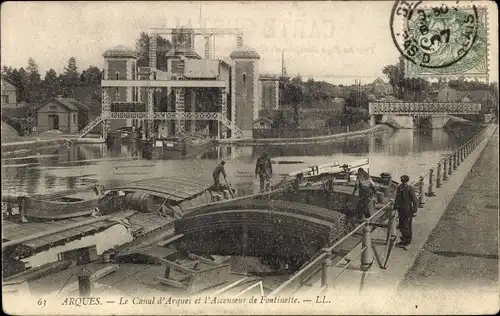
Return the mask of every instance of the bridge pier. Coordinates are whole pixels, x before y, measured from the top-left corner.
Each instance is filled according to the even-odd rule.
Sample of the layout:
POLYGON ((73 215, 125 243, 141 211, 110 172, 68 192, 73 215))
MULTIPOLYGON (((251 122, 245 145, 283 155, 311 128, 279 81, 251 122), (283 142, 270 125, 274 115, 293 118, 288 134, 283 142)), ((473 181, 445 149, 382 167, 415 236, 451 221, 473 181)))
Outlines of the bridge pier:
POLYGON ((374 115, 370 115, 370 119, 369 121, 370 127, 374 127, 376 123, 375 121, 375 117, 374 115))
POLYGON ((393 116, 391 117, 392 119, 400 128, 405 129, 413 129, 414 127, 414 120, 412 116, 406 116, 396 115, 398 116, 393 116))
POLYGON ((449 117, 440 115, 433 115, 429 118, 430 122, 430 127, 433 129, 441 129, 447 124, 450 119, 449 117))

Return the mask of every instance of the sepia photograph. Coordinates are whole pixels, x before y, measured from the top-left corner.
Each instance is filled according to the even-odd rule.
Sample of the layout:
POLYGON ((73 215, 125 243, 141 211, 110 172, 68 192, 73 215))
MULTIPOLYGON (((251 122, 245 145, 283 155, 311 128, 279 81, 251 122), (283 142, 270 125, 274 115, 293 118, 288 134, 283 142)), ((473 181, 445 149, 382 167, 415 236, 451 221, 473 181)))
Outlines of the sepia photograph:
POLYGON ((480 315, 500 313, 499 252, 499 117, 498 6, 494 1, 374 0, 331 1, 6 1, 1 4, 1 118, 2 308, 9 315, 480 315))

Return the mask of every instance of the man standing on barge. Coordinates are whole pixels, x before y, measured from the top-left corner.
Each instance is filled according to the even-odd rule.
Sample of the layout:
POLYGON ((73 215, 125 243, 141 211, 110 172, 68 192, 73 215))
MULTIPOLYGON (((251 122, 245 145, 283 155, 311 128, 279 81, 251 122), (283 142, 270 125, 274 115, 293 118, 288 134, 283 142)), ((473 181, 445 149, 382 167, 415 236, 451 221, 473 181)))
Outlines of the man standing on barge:
POLYGON ((270 182, 272 177, 272 173, 273 173, 271 161, 269 157, 265 151, 258 159, 256 165, 255 173, 260 179, 260 192, 269 191, 270 187, 270 182))
POLYGON ((221 173, 224 177, 225 180, 226 178, 226 174, 224 166, 225 165, 225 161, 221 161, 221 163, 215 168, 213 172, 214 186, 217 190, 219 190, 221 189, 220 180, 219 182, 220 175, 221 173))

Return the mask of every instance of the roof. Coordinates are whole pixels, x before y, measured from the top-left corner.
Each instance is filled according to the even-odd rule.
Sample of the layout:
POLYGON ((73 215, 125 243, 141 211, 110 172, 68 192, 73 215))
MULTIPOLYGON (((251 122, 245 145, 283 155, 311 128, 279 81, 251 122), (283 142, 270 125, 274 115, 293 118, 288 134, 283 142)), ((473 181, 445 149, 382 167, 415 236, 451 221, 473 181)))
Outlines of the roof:
POLYGON ((467 96, 474 102, 480 102, 487 98, 493 99, 492 98, 489 90, 483 89, 484 90, 480 90, 460 91, 460 99, 462 99, 466 96, 467 96))
POLYGON ((255 123, 261 121, 265 121, 271 124, 273 123, 273 120, 270 119, 266 117, 260 117, 258 118, 252 122, 255 123))
POLYGON ((385 82, 380 78, 377 78, 373 83, 373 84, 380 85, 384 85, 387 83, 385 82))
MULTIPOLYGON (((80 239, 84 236, 91 235, 106 229, 119 223, 104 216, 101 221, 88 222, 90 217, 78 217, 51 222, 35 222, 21 223, 4 219, 2 220, 3 232, 2 239, 4 243, 8 241, 13 242, 20 241, 15 245, 22 248, 22 251, 27 251, 28 256, 57 245, 63 245, 72 240, 80 239), (42 236, 36 236, 40 232, 49 232, 42 236), (78 223, 83 223, 77 228, 72 227, 78 223), (33 238, 25 239, 30 236, 33 238)), ((120 217, 127 218, 136 212, 128 211, 124 211, 113 214, 116 218, 120 217)))
POLYGON ((103 54, 103 57, 120 57, 137 58, 137 55, 135 51, 128 48, 122 45, 119 45, 115 47, 105 51, 103 54))
POLYGON ((16 86, 6 79, 7 78, 2 77, 1 79, 2 83, 1 81, 2 88, 1 86, 2 91, 7 90, 17 90, 16 86))
POLYGON ((243 46, 234 51, 230 54, 231 59, 242 58, 247 58, 260 59, 260 55, 258 54, 256 50, 247 46, 243 46))
POLYGON ((37 111, 43 107, 50 102, 54 101, 62 105, 71 111, 78 111, 83 110, 87 111, 88 109, 85 105, 72 98, 61 98, 57 97, 59 98, 54 98, 50 99, 37 108, 37 111))

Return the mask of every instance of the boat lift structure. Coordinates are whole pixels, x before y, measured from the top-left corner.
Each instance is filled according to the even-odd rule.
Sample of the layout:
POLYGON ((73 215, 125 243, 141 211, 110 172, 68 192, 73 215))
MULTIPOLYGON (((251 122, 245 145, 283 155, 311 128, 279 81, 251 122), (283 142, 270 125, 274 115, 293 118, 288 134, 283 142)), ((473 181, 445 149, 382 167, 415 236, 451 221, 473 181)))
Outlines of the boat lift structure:
POLYGON ((104 53, 105 67, 101 83, 102 89, 102 110, 101 115, 92 120, 85 128, 81 130, 79 138, 83 138, 89 132, 102 123, 102 137, 106 139, 112 120, 127 120, 127 126, 138 124, 148 132, 142 135, 143 139, 152 135, 154 128, 153 121, 175 121, 175 135, 182 135, 186 130, 185 121, 191 121, 191 133, 195 127, 195 120, 217 120, 217 138, 227 138, 229 129, 231 138, 241 138, 242 132, 235 122, 235 98, 231 99, 231 114, 228 113, 227 98, 229 93, 230 71, 232 65, 228 65, 221 60, 214 60, 211 42, 214 36, 236 36, 236 49, 243 47, 243 29, 199 28, 151 28, 149 36, 149 68, 136 68, 136 53, 121 46, 104 53), (199 67, 198 76, 188 75, 185 70, 180 72, 170 68, 166 71, 157 69, 157 35, 168 34, 172 35, 173 48, 169 54, 179 55, 184 64, 175 66, 181 68, 188 67, 188 62, 192 64, 191 68, 199 67), (197 112, 194 90, 200 88, 218 88, 217 112, 197 112), (166 88, 169 94, 172 88, 175 96, 175 111, 163 112, 155 111, 155 90, 166 88), (205 40, 205 60, 197 66, 195 62, 200 58, 194 51, 194 36, 203 36, 205 40), (114 104, 125 103, 132 106, 133 111, 123 111, 112 109, 114 104), (206 68, 218 68, 218 73, 208 76, 206 68), (113 100, 112 90, 118 95, 125 91, 119 100, 113 100), (142 89, 146 90, 145 99, 138 100, 142 89), (191 111, 186 111, 186 98, 190 101, 191 111), (226 77, 222 73, 223 63, 228 68, 226 77), (118 63, 126 63, 126 71, 120 68, 118 63))

